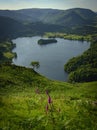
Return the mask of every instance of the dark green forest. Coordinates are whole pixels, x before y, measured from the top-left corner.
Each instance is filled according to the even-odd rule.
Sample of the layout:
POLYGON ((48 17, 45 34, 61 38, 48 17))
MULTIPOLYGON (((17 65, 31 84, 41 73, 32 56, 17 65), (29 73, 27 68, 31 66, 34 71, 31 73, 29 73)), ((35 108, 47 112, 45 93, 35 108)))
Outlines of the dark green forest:
POLYGON ((97 37, 92 37, 92 39, 91 43, 90 48, 86 51, 80 56, 74 57, 67 62, 64 67, 65 71, 69 73, 69 79, 67 79, 71 82, 75 81, 76 82, 95 81, 97 80, 97 37))
POLYGON ((57 43, 57 40, 55 39, 40 39, 39 41, 38 39, 38 44, 41 45, 43 45, 53 43, 57 43))

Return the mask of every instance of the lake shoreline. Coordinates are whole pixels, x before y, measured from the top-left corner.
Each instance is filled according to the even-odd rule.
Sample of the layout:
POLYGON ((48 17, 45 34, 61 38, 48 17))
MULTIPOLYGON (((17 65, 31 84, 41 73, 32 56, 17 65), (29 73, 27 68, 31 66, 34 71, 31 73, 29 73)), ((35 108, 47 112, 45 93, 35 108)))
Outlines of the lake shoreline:
MULTIPOLYGON (((81 44, 81 45, 85 43, 86 43, 85 50, 80 53, 81 54, 89 48, 90 44, 87 45, 88 42, 84 41, 82 42, 80 41, 68 40, 61 38, 55 38, 58 40, 58 44, 57 42, 55 46, 53 43, 49 45, 48 44, 46 45, 42 45, 42 47, 38 47, 40 46, 38 45, 36 45, 37 43, 38 40, 42 38, 44 38, 39 36, 36 36, 32 37, 25 37, 19 38, 12 40, 14 44, 18 39, 18 41, 22 39, 23 41, 23 43, 20 42, 19 44, 20 44, 22 52, 20 52, 20 49, 19 52, 19 54, 22 53, 23 56, 23 49, 25 54, 26 53, 27 53, 25 49, 26 48, 28 52, 31 51, 32 54, 28 54, 28 58, 25 55, 25 57, 24 62, 22 59, 24 58, 21 58, 22 62, 22 64, 19 58, 19 60, 20 64, 16 62, 18 60, 19 56, 18 57, 18 52, 16 52, 16 51, 17 45, 16 43, 16 48, 12 50, 17 53, 17 59, 13 59, 13 63, 17 65, 29 67, 32 67, 28 65, 31 63, 30 61, 31 60, 28 60, 26 61, 29 62, 30 62, 29 64, 25 63, 25 60, 28 59, 30 56, 32 59, 33 55, 34 57, 31 61, 36 61, 36 60, 40 62, 40 68, 36 70, 39 73, 45 76, 50 79, 54 80, 63 81, 67 81, 68 76, 67 72, 66 74, 64 71, 64 65, 68 60, 74 56, 72 54, 70 58, 67 58, 66 62, 65 61, 61 61, 62 57, 64 58, 62 59, 66 59, 64 57, 68 54, 64 54, 64 49, 62 48, 67 48, 66 50, 68 53, 67 49, 68 50, 68 44, 70 44, 69 46, 71 46, 72 45, 74 49, 74 45, 77 50, 74 52, 78 51, 79 41, 81 44), (55 64, 53 61, 54 59, 50 60, 50 58, 48 58, 49 60, 47 61, 47 58, 42 58, 44 54, 45 53, 46 57, 47 56, 46 51, 46 49, 51 58, 54 54, 55 61, 55 64), (50 70, 53 73, 54 73, 54 71, 58 71, 59 76, 59 80, 56 75, 56 74, 50 74, 50 70), (38 50, 37 51, 37 54, 33 49, 34 46, 35 48, 35 45, 38 50), (25 44, 26 41, 27 47, 24 48, 23 47, 24 43, 25 44), (41 58, 42 60, 42 62, 47 62, 47 64, 46 66, 45 63, 41 63, 40 60, 41 58), (60 51, 56 51, 55 48, 60 48, 60 51), (39 51, 40 54, 38 55, 41 55, 41 57, 35 56, 39 53, 38 52, 39 51), (64 64, 62 65, 59 65, 58 67, 57 63, 58 65, 60 62, 64 62, 60 64, 64 64), (66 47, 64 47, 64 43, 67 42, 66 45, 66 47), (54 64, 51 65, 48 64, 52 62, 52 63, 54 64), (60 67, 61 67, 61 72, 59 72, 60 67), (30 49, 28 47, 29 46, 31 45, 30 49), (65 73, 65 78, 64 77, 64 72, 65 73), (73 43, 68 43, 68 42, 72 42, 73 43), (59 41, 61 41, 60 43, 59 45, 59 41), (77 45, 76 46, 75 45, 76 42, 77 45), (60 46, 61 44, 62 46, 62 47, 60 46), (52 48, 49 47, 52 46, 52 48), (56 54, 53 53, 56 52, 56 54), (58 56, 59 58, 59 59, 57 58, 58 56), (35 40, 36 37, 36 42, 35 40), (44 51, 44 53, 43 52, 41 51, 44 51), (50 53, 51 50, 51 55, 50 53), (50 76, 47 75, 52 75, 50 76), (63 78, 60 77, 62 77, 63 75, 63 78), (49 52, 48 50, 49 48, 49 52), (34 51, 33 53, 32 51, 34 51), (40 57, 40 59, 38 58, 40 57), (51 68, 52 66, 52 70, 51 68), (43 74, 42 72, 43 70, 43 74), (28 39, 30 40, 27 40, 28 39), (30 42, 32 43, 29 43, 30 42), (34 43, 36 43, 36 44, 35 44, 34 43), (31 49, 32 47, 32 50, 31 49), (62 53, 61 51, 62 50, 62 53), (63 54, 60 54, 61 53, 63 54), (25 64, 27 65, 24 65, 25 64), (56 70, 55 69, 56 67, 56 70)), ((78 54, 74 55, 77 56, 77 55, 78 54)), ((67 55, 66 57, 68 57, 67 55)), ((18 48, 19 49, 19 46, 18 48)))

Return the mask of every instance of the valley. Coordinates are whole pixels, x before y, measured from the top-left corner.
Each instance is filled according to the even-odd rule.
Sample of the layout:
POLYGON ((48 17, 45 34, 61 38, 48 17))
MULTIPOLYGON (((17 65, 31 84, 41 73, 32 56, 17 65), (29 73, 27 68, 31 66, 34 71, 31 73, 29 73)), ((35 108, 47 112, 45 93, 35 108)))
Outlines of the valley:
POLYGON ((0 10, 0 130, 97 130, 97 13, 89 9, 81 8, 74 8, 65 10, 53 9, 44 9, 35 8, 31 9, 7 10, 0 10), (38 45, 38 40, 42 38, 45 39, 51 38, 55 38, 57 41, 57 43, 52 43, 44 45, 38 45), (52 72, 53 77, 46 76, 41 69, 44 70, 45 73, 52 72), (32 68, 33 63, 37 63, 40 67, 38 69, 32 68), (68 73, 68 82, 67 79, 67 74, 65 75, 66 81, 64 81, 64 72, 68 73), (61 67, 61 69, 58 64, 62 62, 61 67), (52 70, 49 69, 53 66, 52 70), (46 66, 48 68, 45 70, 46 66))

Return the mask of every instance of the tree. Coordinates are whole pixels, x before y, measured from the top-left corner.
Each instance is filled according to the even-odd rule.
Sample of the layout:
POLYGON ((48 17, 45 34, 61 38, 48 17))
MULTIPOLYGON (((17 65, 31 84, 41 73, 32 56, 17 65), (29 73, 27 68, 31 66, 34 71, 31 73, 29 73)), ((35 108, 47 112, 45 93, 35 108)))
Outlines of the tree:
POLYGON ((34 70, 36 68, 37 70, 40 66, 40 65, 38 61, 32 61, 31 64, 34 70))

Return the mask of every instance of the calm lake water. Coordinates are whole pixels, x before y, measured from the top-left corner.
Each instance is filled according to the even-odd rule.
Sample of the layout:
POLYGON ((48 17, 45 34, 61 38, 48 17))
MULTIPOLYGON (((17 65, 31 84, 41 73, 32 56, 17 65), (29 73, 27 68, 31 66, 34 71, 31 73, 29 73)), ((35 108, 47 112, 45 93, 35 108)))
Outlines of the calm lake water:
POLYGON ((14 43, 16 44, 16 48, 12 49, 14 50, 12 51, 17 53, 17 58, 15 59, 14 57, 13 62, 14 64, 29 67, 31 67, 30 63, 32 62, 30 61, 39 61, 40 63, 40 67, 37 69, 36 70, 37 72, 47 77, 47 78, 56 80, 65 81, 67 80, 68 75, 65 71, 64 73, 64 64, 71 58, 75 56, 77 56, 81 54, 86 50, 89 48, 90 45, 91 44, 85 41, 84 42, 71 40, 65 40, 60 38, 56 38, 58 42, 56 43, 49 44, 45 45, 39 45, 38 46, 37 41, 42 38, 40 36, 36 36, 34 37, 26 37, 14 39, 13 42, 14 43))

